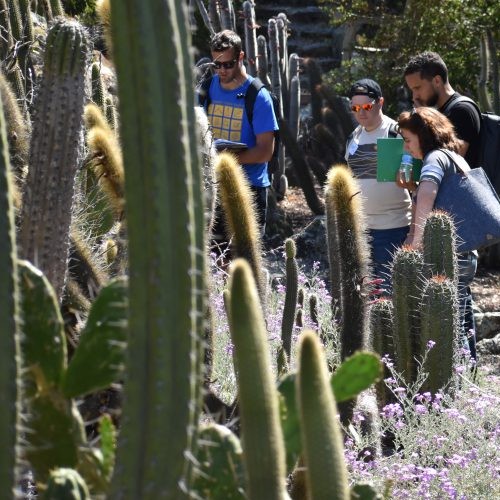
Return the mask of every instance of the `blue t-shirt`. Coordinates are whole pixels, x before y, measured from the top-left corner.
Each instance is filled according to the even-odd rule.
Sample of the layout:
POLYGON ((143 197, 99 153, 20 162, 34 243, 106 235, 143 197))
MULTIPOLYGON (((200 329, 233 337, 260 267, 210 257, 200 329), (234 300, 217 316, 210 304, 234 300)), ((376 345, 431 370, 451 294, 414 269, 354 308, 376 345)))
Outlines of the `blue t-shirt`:
MULTIPOLYGON (((248 76, 246 81, 238 88, 231 90, 227 90, 221 87, 218 75, 214 75, 209 89, 210 101, 207 111, 207 115, 212 128, 213 139, 224 139, 247 144, 250 149, 256 145, 256 134, 278 130, 278 126, 274 111, 271 97, 267 89, 263 88, 259 91, 254 104, 252 125, 249 123, 245 110, 245 93, 254 77, 248 76)), ((261 187, 266 187, 270 185, 267 167, 267 162, 261 163, 243 164, 243 167, 252 186, 261 187)))

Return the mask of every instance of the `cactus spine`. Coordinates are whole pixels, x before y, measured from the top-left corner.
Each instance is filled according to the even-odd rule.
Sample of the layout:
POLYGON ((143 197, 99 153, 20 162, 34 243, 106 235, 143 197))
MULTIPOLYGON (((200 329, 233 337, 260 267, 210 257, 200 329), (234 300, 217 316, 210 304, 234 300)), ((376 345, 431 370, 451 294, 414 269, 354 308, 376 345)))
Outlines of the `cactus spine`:
POLYGON ((421 326, 422 352, 426 347, 429 341, 435 342, 428 355, 424 368, 428 373, 428 378, 422 388, 422 392, 428 391, 435 393, 449 383, 453 374, 453 361, 457 345, 458 317, 457 296, 456 285, 450 280, 443 276, 436 276, 427 281, 423 293, 421 311, 421 326))
POLYGON ((265 325, 250 267, 244 260, 239 259, 234 262, 230 277, 231 334, 235 350, 235 370, 238 375, 238 390, 241 412, 244 459, 246 469, 249 499, 286 499, 285 480, 286 473, 284 444, 279 418, 277 391, 273 381, 265 325))
POLYGON ((19 343, 19 307, 14 218, 12 195, 12 179, 11 175, 3 105, 0 102, 0 242, 0 281, 2 285, 0 289, 0 323, 2 330, 0 337, 0 351, 2 358, 0 365, 0 403, 2 407, 0 414, 0 441, 2 445, 0 449, 0 483, 5 494, 14 496, 17 460, 16 452, 20 393, 18 360, 20 352, 19 343))
POLYGON ((454 283, 458 282, 456 247, 456 238, 455 227, 452 219, 446 212, 438 211, 433 211, 427 218, 425 222, 423 237, 423 253, 424 261, 428 275, 443 275, 447 277, 454 283))
POLYGON ((281 336, 284 351, 288 360, 290 359, 292 334, 295 320, 295 314, 298 292, 298 267, 296 259, 296 249, 295 242, 290 238, 285 241, 286 257, 286 292, 282 323, 281 336))
POLYGON ((392 270, 394 317, 394 330, 395 360, 398 372, 404 377, 407 383, 414 381, 417 371, 417 363, 414 355, 420 352, 420 316, 423 273, 424 267, 422 254, 415 250, 405 247, 396 250, 393 260, 392 270))
POLYGON ((312 331, 307 331, 302 334, 300 341, 299 362, 297 381, 297 399, 301 423, 301 430, 306 470, 306 481, 308 493, 310 498, 338 500, 346 500, 350 498, 347 470, 344 458, 342 439, 339 425, 337 421, 337 411, 335 399, 331 390, 326 362, 320 343, 316 335, 312 331))
MULTIPOLYGON (((349 169, 339 165, 330 170, 326 190, 328 241, 335 240, 338 246, 329 250, 329 255, 334 259, 338 259, 340 268, 342 325, 341 326, 341 358, 345 359, 356 351, 366 346, 366 340, 367 330, 365 288, 364 283, 368 275, 369 265, 367 243, 359 188, 349 169), (330 231, 337 231, 337 235, 330 236, 330 231), (334 251, 338 248, 338 254, 334 251)), ((337 267, 337 262, 332 264, 337 267)))
POLYGON ((60 298, 65 278, 69 232, 75 175, 82 158, 82 134, 84 97, 84 72, 88 54, 88 40, 83 27, 76 22, 59 18, 51 27, 48 34, 43 76, 36 100, 36 111, 30 150, 29 168, 23 205, 20 235, 20 243, 23 256, 36 264, 46 274, 60 298))
POLYGON ((196 330, 203 313, 200 303, 205 300, 200 285, 206 274, 198 266, 204 257, 199 225, 203 226, 202 200, 200 196, 198 158, 192 154, 196 138, 190 110, 194 110, 191 75, 186 69, 190 64, 187 42, 185 5, 171 0, 153 0, 145 4, 139 0, 111 0, 114 56, 118 74, 120 111, 124 149, 130 272, 130 337, 128 352, 124 410, 111 493, 112 498, 180 498, 185 470, 185 458, 192 445, 192 430, 196 420, 197 379, 192 374, 199 375, 196 330), (165 88, 172 88, 177 98, 165 94, 165 88), (175 287, 165 285, 174 281, 175 287))
POLYGON ((262 271, 264 268, 261 255, 261 239, 255 213, 253 198, 248 182, 241 167, 232 154, 224 153, 219 155, 216 167, 216 176, 219 184, 220 196, 227 227, 233 238, 232 247, 236 256, 244 258, 248 261, 252 269, 262 303, 264 305, 264 297, 265 285, 262 271))

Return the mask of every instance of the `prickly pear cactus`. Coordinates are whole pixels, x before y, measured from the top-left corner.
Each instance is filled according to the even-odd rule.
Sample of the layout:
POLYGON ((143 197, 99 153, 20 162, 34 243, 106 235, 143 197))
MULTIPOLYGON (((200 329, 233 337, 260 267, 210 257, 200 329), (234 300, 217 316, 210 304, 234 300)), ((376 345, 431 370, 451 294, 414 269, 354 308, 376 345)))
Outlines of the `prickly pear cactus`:
POLYGON ((43 495, 43 500, 90 500, 90 495, 86 484, 77 471, 67 468, 60 468, 51 472, 46 491, 43 495))
POLYGON ((197 456, 198 467, 194 470, 194 480, 192 489, 202 498, 234 500, 246 498, 244 488, 243 453, 239 439, 225 426, 214 424, 208 424, 200 429, 199 436, 200 445, 197 456))

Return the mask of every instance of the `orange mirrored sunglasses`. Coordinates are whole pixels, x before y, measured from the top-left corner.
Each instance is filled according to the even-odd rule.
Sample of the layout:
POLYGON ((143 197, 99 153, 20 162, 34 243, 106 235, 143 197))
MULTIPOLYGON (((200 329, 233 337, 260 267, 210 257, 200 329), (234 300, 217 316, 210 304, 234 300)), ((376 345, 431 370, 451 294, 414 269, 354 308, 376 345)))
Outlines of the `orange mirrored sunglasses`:
POLYGON ((373 108, 375 104, 375 101, 372 102, 359 105, 351 105, 351 109, 354 113, 358 113, 362 108, 365 111, 371 111, 373 108))

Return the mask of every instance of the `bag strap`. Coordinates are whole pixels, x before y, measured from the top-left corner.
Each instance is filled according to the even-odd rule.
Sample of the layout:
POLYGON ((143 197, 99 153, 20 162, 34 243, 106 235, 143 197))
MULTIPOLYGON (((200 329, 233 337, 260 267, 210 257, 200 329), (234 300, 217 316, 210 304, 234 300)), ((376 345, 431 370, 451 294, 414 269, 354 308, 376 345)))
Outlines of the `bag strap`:
POLYGON ((263 82, 258 78, 254 78, 247 89, 245 96, 245 109, 247 116, 249 122, 253 129, 253 111, 256 99, 259 92, 264 86, 263 82))
POLYGON ((213 77, 211 76, 201 81, 198 90, 198 101, 199 105, 207 109, 210 103, 209 91, 213 77))
POLYGON ((466 175, 467 171, 464 170, 455 159, 449 150, 443 149, 439 149, 439 151, 443 152, 452 162, 455 166, 456 168, 461 174, 466 175))
POLYGON ((454 99, 446 105, 443 111, 450 111, 456 104, 463 103, 467 103, 471 105, 475 110, 478 114, 480 122, 482 121, 482 113, 479 107, 475 101, 468 97, 463 95, 459 95, 458 97, 454 99))

